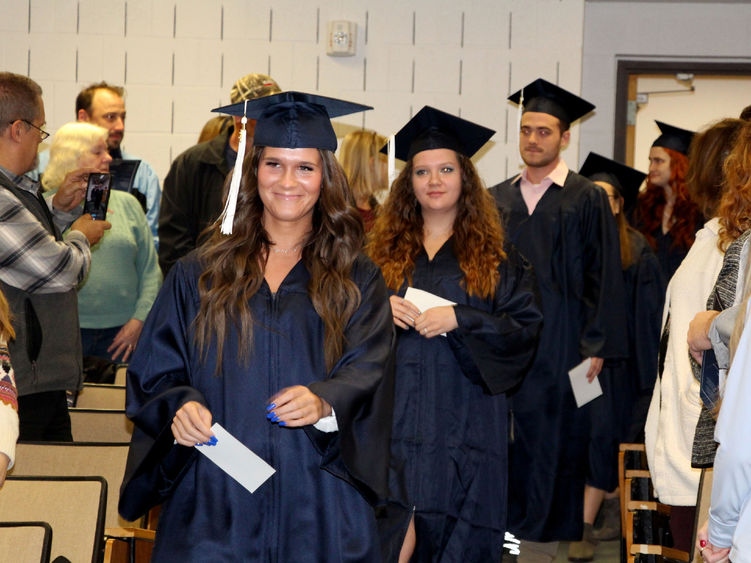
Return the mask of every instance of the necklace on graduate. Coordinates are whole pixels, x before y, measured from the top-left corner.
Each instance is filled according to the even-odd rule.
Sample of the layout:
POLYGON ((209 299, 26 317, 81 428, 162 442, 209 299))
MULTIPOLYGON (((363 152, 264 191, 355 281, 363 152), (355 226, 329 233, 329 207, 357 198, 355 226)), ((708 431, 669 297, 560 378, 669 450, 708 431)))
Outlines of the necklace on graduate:
POLYGON ((292 247, 286 248, 278 248, 275 246, 271 246, 271 251, 276 254, 286 256, 294 254, 299 251, 302 246, 302 241, 296 245, 292 247))

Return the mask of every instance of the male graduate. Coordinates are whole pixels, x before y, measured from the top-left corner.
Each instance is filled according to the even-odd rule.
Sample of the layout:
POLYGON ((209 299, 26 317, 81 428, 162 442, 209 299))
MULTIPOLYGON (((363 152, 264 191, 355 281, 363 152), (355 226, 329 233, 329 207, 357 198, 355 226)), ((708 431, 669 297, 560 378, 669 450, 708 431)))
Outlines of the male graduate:
POLYGON ((509 239, 534 266, 542 299, 543 327, 540 343, 531 369, 512 398, 513 419, 509 474, 509 530, 521 540, 519 561, 553 561, 559 540, 580 540, 582 532, 582 501, 586 474, 589 427, 587 405, 577 408, 567 372, 586 359, 590 359, 587 377, 592 382, 602 368, 604 358, 625 356, 623 293, 618 236, 605 192, 583 177, 569 170, 559 153, 570 143, 570 124, 595 108, 592 104, 540 78, 507 99, 522 106, 519 146, 526 168, 518 175, 492 188, 509 239))

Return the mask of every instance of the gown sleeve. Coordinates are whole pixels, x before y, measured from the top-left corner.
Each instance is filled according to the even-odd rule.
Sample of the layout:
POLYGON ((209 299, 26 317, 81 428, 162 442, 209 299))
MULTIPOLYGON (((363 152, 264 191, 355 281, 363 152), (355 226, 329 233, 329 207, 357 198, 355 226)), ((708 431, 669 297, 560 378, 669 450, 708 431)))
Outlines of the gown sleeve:
POLYGON ((635 267, 632 309, 634 317, 634 336, 635 340, 633 353, 637 372, 638 391, 642 393, 653 390, 657 371, 657 362, 659 355, 659 349, 662 311, 664 303, 665 289, 661 268, 655 254, 650 249, 645 248, 634 267, 635 267))
POLYGON ((322 456, 322 467, 354 485, 368 502, 375 505, 390 497, 388 485, 388 467, 394 386, 393 359, 394 331, 387 289, 379 270, 368 260, 361 258, 355 265, 354 278, 364 280, 358 284, 361 294, 360 305, 345 328, 343 353, 325 380, 308 384, 310 390, 327 401, 336 413, 338 432, 324 433, 310 426, 305 430, 322 456))
POLYGON ((494 395, 508 390, 520 383, 534 356, 542 321, 537 285, 532 267, 511 245, 506 245, 507 258, 500 266, 500 279, 493 298, 492 311, 487 312, 468 305, 459 304, 455 306, 458 328, 448 334, 449 343, 465 375, 473 381, 480 382, 494 395))
POLYGON ((181 261, 171 270, 159 293, 141 334, 141 341, 150 345, 137 348, 129 365, 126 406, 126 414, 135 424, 119 501, 119 512, 126 519, 135 520, 151 508, 163 502, 196 455, 194 449, 175 444, 171 428, 172 420, 177 410, 188 401, 196 401, 208 407, 201 393, 189 385, 188 371, 191 342, 189 325, 194 315, 194 298, 181 261))

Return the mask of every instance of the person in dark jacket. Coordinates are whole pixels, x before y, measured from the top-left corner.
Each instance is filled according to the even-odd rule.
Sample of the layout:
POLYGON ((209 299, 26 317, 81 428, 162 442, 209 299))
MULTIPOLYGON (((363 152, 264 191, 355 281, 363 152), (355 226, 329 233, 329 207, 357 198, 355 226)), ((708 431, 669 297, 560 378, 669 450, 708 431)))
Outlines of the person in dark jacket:
MULTIPOLYGON (((165 275, 178 259, 187 254, 202 242, 202 233, 221 215, 225 181, 237 158, 240 128, 240 118, 236 116, 234 125, 211 140, 194 146, 181 153, 173 162, 164 182, 159 219, 159 264, 165 275)), ((230 99, 234 103, 279 93, 280 87, 271 77, 261 74, 249 74, 237 81, 232 87, 230 99)), ((246 126, 247 137, 246 152, 252 147, 255 122, 251 119, 246 126)))

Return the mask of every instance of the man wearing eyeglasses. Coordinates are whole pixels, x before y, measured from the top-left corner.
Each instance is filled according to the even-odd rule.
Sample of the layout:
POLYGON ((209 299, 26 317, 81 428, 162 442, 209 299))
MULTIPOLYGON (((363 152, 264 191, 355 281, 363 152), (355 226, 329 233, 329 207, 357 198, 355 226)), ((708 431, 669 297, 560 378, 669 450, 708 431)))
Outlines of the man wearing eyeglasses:
MULTIPOLYGON (((137 198, 141 198, 146 211, 146 218, 153 235, 155 244, 158 249, 158 224, 161 195, 161 188, 157 174, 148 162, 124 151, 121 146, 124 136, 126 113, 123 88, 102 81, 88 86, 79 93, 76 99, 76 120, 89 122, 107 129, 109 133, 107 142, 110 155, 113 159, 140 160, 133 183, 134 194, 137 198)), ((49 151, 40 153, 40 161, 33 176, 37 180, 46 168, 49 160, 49 151)))
POLYGON ((65 391, 79 389, 81 382, 81 348, 77 309, 76 286, 87 274, 90 262, 90 246, 99 241, 110 224, 105 221, 94 221, 89 214, 81 215, 79 206, 85 194, 89 170, 81 169, 69 173, 56 193, 44 200, 38 183, 24 175, 37 164, 38 145, 49 135, 44 130, 45 114, 41 87, 28 77, 0 71, 0 286, 10 305, 16 338, 8 345, 17 383, 21 440, 72 441, 65 391), (60 234, 69 227, 65 237, 60 234))

